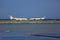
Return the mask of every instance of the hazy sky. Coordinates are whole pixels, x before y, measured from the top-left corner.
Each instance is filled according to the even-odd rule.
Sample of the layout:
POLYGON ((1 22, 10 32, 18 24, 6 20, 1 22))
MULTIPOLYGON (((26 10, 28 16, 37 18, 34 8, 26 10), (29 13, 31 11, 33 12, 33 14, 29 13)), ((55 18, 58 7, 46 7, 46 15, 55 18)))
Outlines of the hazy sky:
POLYGON ((10 14, 11 15, 15 17, 24 17, 28 18, 35 17, 41 17, 46 16, 46 19, 60 19, 60 0, 0 0, 0 19, 4 19, 9 18, 10 14))

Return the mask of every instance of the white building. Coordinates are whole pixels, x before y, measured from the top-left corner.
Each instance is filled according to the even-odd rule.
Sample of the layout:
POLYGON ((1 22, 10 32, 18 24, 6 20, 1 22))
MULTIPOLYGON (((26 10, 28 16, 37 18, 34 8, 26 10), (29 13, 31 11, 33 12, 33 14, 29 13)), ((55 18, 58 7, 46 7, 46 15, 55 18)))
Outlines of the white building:
POLYGON ((11 21, 12 19, 17 20, 29 20, 26 18, 15 18, 12 16, 10 16, 11 21))

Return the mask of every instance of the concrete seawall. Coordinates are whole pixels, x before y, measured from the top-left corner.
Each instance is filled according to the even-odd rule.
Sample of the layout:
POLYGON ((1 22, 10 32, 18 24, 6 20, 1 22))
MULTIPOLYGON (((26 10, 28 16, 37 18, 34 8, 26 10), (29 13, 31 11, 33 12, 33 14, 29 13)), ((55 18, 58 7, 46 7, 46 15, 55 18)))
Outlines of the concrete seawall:
POLYGON ((25 23, 30 24, 37 24, 35 23, 40 24, 38 23, 45 24, 60 24, 60 20, 7 20, 9 21, 4 20, 0 20, 0 24, 9 24, 16 23, 27 24, 25 23))

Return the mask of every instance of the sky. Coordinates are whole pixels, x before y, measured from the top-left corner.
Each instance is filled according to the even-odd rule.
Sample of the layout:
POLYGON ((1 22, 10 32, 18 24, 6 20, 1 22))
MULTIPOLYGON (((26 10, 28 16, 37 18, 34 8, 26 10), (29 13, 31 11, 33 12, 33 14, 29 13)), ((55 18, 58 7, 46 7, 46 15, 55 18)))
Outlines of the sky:
POLYGON ((47 18, 45 19, 60 19, 60 0, 0 0, 0 19, 9 19, 9 16, 18 17, 23 17, 21 18, 25 17, 23 18, 28 18, 37 17, 35 18, 39 17, 37 18, 41 17, 40 18, 44 16, 47 18))

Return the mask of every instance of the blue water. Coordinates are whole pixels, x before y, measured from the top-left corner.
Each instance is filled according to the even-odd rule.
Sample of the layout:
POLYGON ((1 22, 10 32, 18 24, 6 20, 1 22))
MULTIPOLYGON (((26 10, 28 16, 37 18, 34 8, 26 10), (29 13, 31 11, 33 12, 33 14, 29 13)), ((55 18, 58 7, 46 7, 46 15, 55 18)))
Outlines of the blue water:
POLYGON ((60 24, 0 24, 0 40, 60 40, 60 38, 55 38, 47 37, 37 36, 33 36, 30 34, 38 34, 43 35, 56 36, 60 36, 60 24), (8 30, 11 32, 6 32, 8 30))

